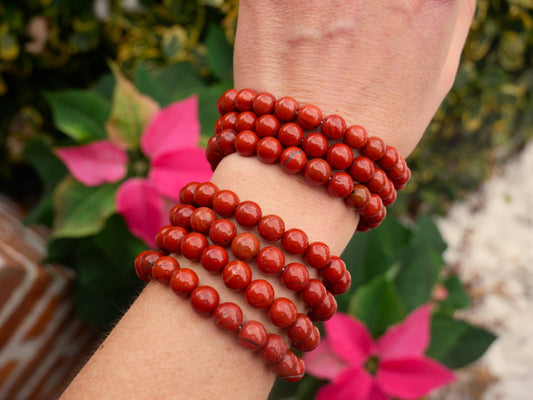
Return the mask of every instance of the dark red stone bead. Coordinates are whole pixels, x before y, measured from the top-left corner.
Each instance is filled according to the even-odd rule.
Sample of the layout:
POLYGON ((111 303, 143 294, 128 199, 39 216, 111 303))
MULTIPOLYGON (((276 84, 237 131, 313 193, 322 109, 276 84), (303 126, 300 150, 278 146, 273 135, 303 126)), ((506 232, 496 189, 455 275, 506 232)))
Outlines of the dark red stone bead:
POLYGON ((265 343, 259 351, 260 358, 267 364, 273 364, 281 361, 287 351, 287 345, 283 339, 279 335, 275 334, 268 334, 265 343))
MULTIPOLYGON (((215 123, 214 132, 215 130, 215 136, 212 136, 212 138, 216 139, 216 134, 217 134, 223 130, 223 122, 221 117, 219 117, 215 123)), ((208 150, 210 149, 209 144, 208 142, 208 150)))
POLYGON ((193 290, 190 296, 191 305, 195 312, 201 315, 207 315, 211 314, 215 310, 219 303, 220 298, 218 292, 213 288, 209 286, 199 286, 193 290))
POLYGON ((394 185, 393 184, 391 180, 387 178, 385 184, 381 190, 376 193, 382 198, 382 200, 390 196, 393 191, 395 191, 394 185))
POLYGON ((194 198, 194 194, 199 183, 197 182, 191 182, 182 187, 181 191, 180 189, 179 198, 179 202, 183 204, 196 205, 194 198))
POLYGON ((360 184, 356 184, 352 193, 346 200, 347 203, 352 206, 357 210, 360 210, 367 206, 370 200, 370 192, 366 186, 360 184))
POLYGON ((242 324, 243 320, 243 313, 240 307, 236 304, 232 302, 226 302, 218 305, 213 314, 214 320, 215 325, 222 330, 232 332, 237 331, 242 324))
POLYGON ((367 182, 367 186, 370 191, 374 193, 377 193, 382 190, 385 186, 388 179, 384 171, 380 168, 375 168, 374 174, 373 175, 369 181, 367 182))
POLYGON ((257 225, 262 217, 262 213, 261 209, 258 204, 252 201, 244 201, 239 203, 235 211, 234 216, 237 221, 241 226, 246 227, 253 227, 257 225))
POLYGON ((195 202, 197 206, 202 207, 211 207, 214 196, 218 191, 218 187, 214 184, 210 182, 206 182, 198 185, 195 192, 194 197, 195 202))
POLYGON ((285 231, 285 225, 283 221, 279 216, 275 215, 267 215, 262 217, 257 225, 259 233, 264 240, 272 241, 276 241, 280 239, 283 235, 285 231))
POLYGON ((328 193, 333 196, 342 198, 346 198, 352 194, 354 187, 354 182, 351 176, 344 172, 337 172, 332 175, 330 180, 328 181, 327 186, 328 193))
POLYGON ((177 294, 184 297, 189 296, 192 291, 199 285, 199 279, 197 275, 193 270, 186 268, 181 268, 173 275, 170 281, 170 286, 173 291, 177 294))
POLYGON ((400 190, 407 184, 411 177, 411 172, 409 168, 407 167, 403 175, 393 180, 393 183, 396 190, 400 190))
POLYGON ((330 319, 336 313, 337 309, 337 304, 335 299, 333 295, 329 292, 327 292, 325 297, 323 301, 317 306, 312 308, 309 314, 310 319, 316 321, 326 321, 330 319))
POLYGON ((254 235, 248 232, 244 232, 235 236, 231 244, 231 248, 233 253, 235 257, 243 261, 247 262, 253 260, 256 256, 260 249, 260 244, 258 238, 254 235))
POLYGON ((285 257, 283 253, 279 248, 272 246, 267 246, 259 251, 256 260, 258 268, 262 271, 268 274, 277 274, 282 270, 285 265, 285 257))
POLYGON ((307 249, 309 244, 309 240, 307 234, 301 230, 296 228, 292 228, 285 232, 282 238, 282 245, 284 249, 288 252, 292 254, 303 254, 307 249))
POLYGON ((236 290, 240 290, 246 288, 250 283, 252 279, 252 273, 251 269, 248 264, 242 261, 238 260, 234 260, 229 262, 224 268, 222 273, 222 277, 225 284, 228 288, 236 290))
POLYGON ((290 375, 282 378, 286 381, 289 382, 296 382, 300 381, 303 377, 305 373, 305 364, 303 360, 299 357, 297 357, 298 364, 296 370, 290 375))
POLYGON ((247 130, 239 133, 236 138, 235 144, 235 148, 238 153, 242 156, 248 157, 256 155, 256 148, 259 141, 259 137, 252 131, 247 130))
POLYGON ((315 128, 319 126, 322 122, 322 112, 318 106, 310 104, 307 104, 299 108, 297 116, 297 120, 299 124, 302 128, 307 130, 315 128))
POLYGON ((209 236, 212 242, 217 245, 224 247, 230 246, 237 233, 235 225, 230 221, 226 219, 217 219, 211 226, 209 230, 209 236))
POLYGON ((204 234, 208 233, 212 224, 217 220, 217 216, 213 210, 207 207, 199 207, 192 213, 190 221, 191 228, 195 231, 204 234))
POLYGON ((382 207, 381 207, 379 212, 376 215, 368 217, 367 216, 363 216, 364 219, 367 224, 371 225, 382 222, 386 216, 386 207, 384 206, 382 207))
POLYGON ((330 263, 324 268, 320 270, 320 273, 325 282, 330 283, 336 282, 342 278, 347 270, 345 262, 340 258, 336 256, 331 256, 330 263))
POLYGON ((317 347, 320 342, 320 332, 316 326, 313 326, 313 328, 311 334, 303 341, 302 342, 294 343, 294 348, 301 351, 306 352, 307 352, 311 351, 317 347))
POLYGON ((396 190, 393 189, 389 196, 385 197, 382 198, 383 204, 384 206, 388 206, 393 203, 396 199, 397 198, 397 194, 396 190))
POLYGON ((169 219, 171 224, 175 226, 179 226, 184 228, 188 230, 191 229, 190 224, 190 219, 193 213, 196 208, 194 206, 187 204, 178 204, 171 208, 169 215, 169 219))
POLYGON ((218 214, 223 217, 229 217, 233 215, 237 206, 239 202, 239 198, 233 191, 227 190, 221 190, 214 195, 212 206, 214 211, 218 214))
POLYGON ((258 115, 268 114, 272 114, 274 110, 274 106, 276 101, 275 97, 272 94, 265 92, 256 95, 253 104, 253 111, 258 115))
POLYGON ((344 275, 342 278, 335 282, 327 283, 326 284, 327 289, 334 295, 340 295, 346 293, 349 289, 351 285, 351 276, 350 271, 346 270, 344 275))
POLYGON ((356 181, 360 183, 364 183, 371 179, 374 173, 375 169, 374 164, 372 160, 364 156, 360 156, 355 158, 351 167, 349 171, 351 177, 356 181))
POLYGON ((148 250, 142 252, 136 257, 135 262, 135 270, 139 278, 147 282, 151 281, 152 275, 152 266, 154 262, 158 259, 164 255, 156 251, 148 250))
POLYGON ((357 125, 351 125, 346 131, 344 137, 344 143, 354 149, 360 149, 366 145, 367 141, 367 133, 365 128, 361 126, 357 125))
POLYGON ((278 131, 278 138, 282 145, 286 147, 299 146, 302 142, 304 137, 304 133, 302 129, 298 124, 291 122, 282 125, 278 131))
POLYGON ((370 197, 368 204, 360 211, 360 214, 364 217, 372 217, 376 215, 380 212, 383 207, 384 209, 383 203, 381 199, 377 194, 371 192, 370 197))
POLYGON ((346 131, 346 124, 345 120, 341 117, 337 115, 332 114, 325 117, 322 123, 321 130, 325 137, 331 140, 335 140, 339 139, 343 137, 346 131))
POLYGON ((272 286, 268 281, 262 279, 258 279, 253 281, 245 288, 245 297, 248 303, 252 306, 258 308, 268 308, 272 303, 274 299, 274 290, 272 286))
POLYGON ((170 225, 165 225, 160 228, 156 234, 155 239, 155 243, 158 249, 162 250, 163 251, 167 251, 165 248, 163 241, 163 237, 166 232, 171 228, 174 226, 170 225))
POLYGON ((310 158, 319 158, 323 157, 327 153, 329 146, 327 139, 321 134, 317 132, 312 132, 305 137, 302 143, 302 148, 306 154, 310 158))
POLYGON ((276 136, 280 127, 280 122, 275 116, 270 114, 266 114, 259 117, 255 125, 255 131, 259 137, 271 137, 276 136))
POLYGON ((311 267, 318 269, 324 268, 329 264, 331 257, 329 246, 321 242, 314 242, 309 245, 304 257, 311 267))
POLYGON ((306 267, 299 263, 294 262, 288 264, 285 269, 281 274, 281 279, 284 285, 289 289, 298 292, 304 289, 308 285, 309 281, 309 273, 306 267))
POLYGON ((272 164, 277 162, 282 152, 283 148, 279 140, 273 137, 266 137, 259 140, 256 149, 257 158, 264 163, 268 164, 272 164))
POLYGON ((219 154, 217 150, 216 155, 214 152, 210 152, 208 148, 206 151, 206 158, 212 170, 214 171, 219 164, 223 157, 221 154, 219 157, 219 154))
POLYGON ((182 239, 189 233, 186 229, 178 226, 173 226, 165 232, 162 239, 162 243, 165 250, 170 253, 180 253, 182 239))
POLYGON ((225 156, 226 156, 235 152, 236 131, 229 129, 224 129, 217 135, 216 140, 216 145, 218 152, 225 156))
POLYGON ((244 323, 237 334, 238 342, 241 346, 247 349, 252 350, 257 350, 261 348, 265 343, 267 339, 267 333, 265 328, 263 324, 255 320, 251 320, 244 323))
POLYGON ((317 186, 327 184, 330 178, 331 174, 331 168, 328 162, 320 158, 316 158, 308 161, 304 170, 304 178, 309 184, 317 186))
POLYGON ((298 358, 291 350, 287 350, 287 351, 283 357, 280 361, 273 365, 273 370, 275 374, 279 377, 289 377, 294 374, 298 366, 298 358))
POLYGON ((382 139, 377 137, 369 137, 366 144, 362 149, 362 154, 367 157, 371 159, 376 161, 383 157, 386 151, 386 147, 382 139))
POLYGON ((225 129, 230 129, 235 130, 235 124, 239 113, 234 111, 233 112, 229 112, 225 114, 219 118, 220 131, 224 130, 225 129))
POLYGON ((280 164, 285 173, 292 174, 298 174, 305 168, 307 161, 307 157, 304 151, 297 147, 289 147, 282 151, 280 158, 280 164))
POLYGON ((168 285, 172 276, 180 267, 180 266, 177 260, 170 256, 163 256, 158 259, 153 263, 152 268, 152 277, 159 282, 168 285))
POLYGON ((253 103, 257 94, 253 90, 249 89, 241 89, 237 94, 235 98, 235 106, 237 110, 242 112, 247 111, 251 111, 253 108, 253 103))
POLYGON ((351 148, 345 144, 341 143, 338 143, 331 146, 327 152, 326 159, 330 165, 332 169, 340 170, 344 170, 348 169, 351 165, 353 161, 353 152, 351 148))
POLYGON ((240 132, 248 130, 255 130, 255 126, 257 121, 257 116, 251 111, 247 111, 239 114, 236 119, 235 124, 235 131, 240 132))
POLYGON ((187 235, 182 239, 180 249, 181 254, 185 257, 192 260, 199 260, 204 249, 208 246, 208 242, 206 238, 202 233, 192 232, 187 235))
POLYGON ((359 232, 366 232, 371 229, 363 219, 361 218, 358 223, 356 231, 359 232))
POLYGON ((206 247, 202 253, 200 260, 205 269, 211 272, 220 272, 225 266, 229 260, 229 256, 227 252, 223 247, 216 245, 212 245, 207 247, 206 247))
POLYGON ((394 181, 396 179, 400 178, 405 172, 408 167, 404 159, 400 158, 393 168, 392 168, 387 171, 387 175, 390 179, 394 181))
POLYGON ((217 108, 219 112, 220 116, 228 112, 236 110, 235 109, 235 99, 238 92, 236 89, 229 89, 224 92, 217 103, 217 108))
POLYGON ((284 121, 286 122, 294 120, 296 116, 299 106, 296 100, 290 97, 282 97, 275 102, 274 110, 274 114, 280 121, 284 121))
POLYGON ((319 305, 324 299, 326 295, 327 291, 323 283, 316 279, 310 279, 307 287, 300 292, 303 302, 310 307, 315 307, 319 305))
POLYGON ((291 326, 287 329, 287 333, 290 339, 295 343, 301 342, 307 338, 311 333, 314 326, 308 316, 302 313, 298 313, 295 320, 291 326))
MULTIPOLYGON (((217 144, 217 136, 213 136, 208 140, 206 150, 206 156, 208 160, 209 163, 215 166, 217 166, 224 156, 218 149, 217 144)), ((192 200, 190 201, 194 202, 194 191, 192 191, 192 200)))
POLYGON ((385 170, 387 170, 394 167, 397 162, 399 158, 399 155, 397 151, 394 147, 390 146, 386 146, 385 152, 383 156, 380 158, 378 162, 381 167, 385 170))

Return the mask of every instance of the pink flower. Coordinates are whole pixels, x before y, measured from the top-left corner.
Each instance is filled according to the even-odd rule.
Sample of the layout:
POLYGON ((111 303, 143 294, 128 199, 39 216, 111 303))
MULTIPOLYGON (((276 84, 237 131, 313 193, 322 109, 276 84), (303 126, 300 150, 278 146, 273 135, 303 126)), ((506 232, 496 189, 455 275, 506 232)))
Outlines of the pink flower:
MULTIPOLYGON (((129 178, 120 185, 116 195, 117 212, 123 216, 130 231, 154 248, 154 238, 160 226, 168 223, 168 208, 165 204, 165 199, 177 200, 180 189, 188 182, 209 180, 211 171, 203 150, 198 145, 200 130, 200 124, 198 120, 198 103, 196 97, 190 97, 158 111, 143 132, 140 143, 140 150, 149 161, 148 176, 129 178)), ((126 177, 128 170, 128 155, 125 150, 108 140, 101 140, 85 145, 61 148, 56 150, 57 155, 66 165, 72 175, 79 181, 88 186, 96 186, 106 183, 117 182, 126 177)), ((137 163, 143 164, 143 160, 136 160, 129 168, 135 172, 137 163)))
POLYGON ((429 344, 430 312, 429 304, 414 311, 401 323, 390 327, 380 338, 374 341, 367 327, 350 315, 339 313, 324 324, 326 336, 315 350, 304 356, 308 371, 319 378, 332 381, 319 390, 315 400, 385 400, 392 397, 402 399, 416 399, 426 395, 435 388, 452 382, 455 378, 451 371, 439 363, 425 356, 424 353, 429 344))

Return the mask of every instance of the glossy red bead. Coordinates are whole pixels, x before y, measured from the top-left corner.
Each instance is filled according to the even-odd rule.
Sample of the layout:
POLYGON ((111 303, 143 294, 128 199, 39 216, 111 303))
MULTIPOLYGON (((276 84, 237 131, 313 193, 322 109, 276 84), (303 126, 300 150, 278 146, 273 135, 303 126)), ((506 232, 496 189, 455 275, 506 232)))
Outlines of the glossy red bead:
POLYGON ((170 284, 171 289, 177 294, 184 297, 189 296, 192 291, 199 285, 199 279, 197 275, 193 270, 186 268, 181 268, 171 277, 170 284))
POLYGON ((236 89, 229 89, 224 92, 217 103, 217 108, 219 112, 220 116, 228 112, 236 110, 235 109, 235 99, 238 92, 236 89))
POLYGON ((241 89, 237 94, 235 98, 235 106, 237 110, 242 112, 247 111, 251 111, 253 108, 253 103, 257 94, 253 90, 249 89, 241 89))
POLYGON ((195 202, 197 206, 202 207, 211 207, 214 196, 218 191, 218 187, 214 184, 210 182, 205 182, 198 185, 195 192, 194 197, 195 202))
POLYGON ((276 375, 283 378, 292 376, 296 370, 298 366, 298 358, 291 350, 287 350, 287 351, 280 361, 273 365, 273 370, 276 375))
POLYGON ((235 129, 237 132, 241 132, 247 130, 254 130, 256 125, 257 120, 257 116, 251 111, 247 111, 239 114, 236 119, 235 124, 235 129))
POLYGON ((196 208, 194 206, 187 204, 178 204, 171 208, 169 215, 169 219, 171 224, 175 226, 179 226, 184 228, 188 230, 191 229, 190 224, 190 219, 193 213, 196 208))
POLYGON ((290 97, 282 97, 275 102, 274 110, 274 114, 280 121, 284 121, 286 122, 294 120, 296 116, 299 106, 296 100, 290 97))
POLYGON ((152 275, 152 266, 154 262, 158 259, 164 255, 156 251, 148 250, 142 252, 136 257, 134 265, 137 276, 141 279, 147 282, 151 281, 152 275))
POLYGON ((396 190, 392 190, 389 196, 385 197, 382 197, 383 204, 384 206, 388 206, 392 204, 396 200, 397 196, 397 194, 396 190))
POLYGON ((337 115, 332 114, 325 117, 322 123, 321 130, 325 137, 331 140, 335 140, 339 139, 343 137, 347 129, 345 120, 341 117, 337 115))
POLYGON ((222 278, 226 286, 231 289, 237 290, 241 290, 247 287, 250 283, 252 279, 252 271, 248 264, 242 261, 238 260, 233 260, 226 264, 222 272, 222 278))
POLYGON ((352 194, 354 187, 354 182, 351 176, 344 172, 335 172, 331 177, 327 184, 327 189, 329 194, 335 197, 346 198, 352 194))
POLYGON ((165 225, 160 228, 156 234, 155 239, 155 243, 158 249, 159 249, 163 251, 168 251, 165 248, 163 241, 163 237, 166 232, 171 228, 174 226, 170 225, 165 225))
POLYGON ((200 258, 200 262, 207 271, 214 272, 220 272, 225 266, 229 261, 229 256, 227 252, 223 247, 216 245, 212 245, 205 248, 200 258))
POLYGON ((230 221, 226 219, 217 219, 211 226, 209 230, 209 237, 214 244, 224 247, 226 247, 230 245, 237 234, 237 230, 234 224, 230 221))
POLYGON ((313 242, 309 244, 309 245, 307 250, 304 255, 305 259, 310 266, 314 268, 319 269, 326 267, 329 263, 331 258, 330 250, 329 246, 321 242, 313 242))
POLYGON ((277 162, 282 152, 283 148, 279 140, 273 137, 266 137, 259 140, 256 149, 256 154, 258 159, 264 163, 268 164, 272 164, 277 162))
POLYGON ((370 180, 366 184, 368 188, 371 192, 376 193, 380 192, 385 186, 388 180, 388 179, 385 172, 380 168, 375 168, 374 174, 372 176, 370 180))
POLYGON ((217 150, 222 156, 226 156, 235 152, 236 131, 230 129, 223 129, 216 137, 216 146, 217 150))
POLYGON ((351 167, 349 171, 351 177, 356 181, 360 183, 364 183, 371 179, 374 173, 375 169, 374 164, 372 160, 364 156, 360 156, 355 158, 351 167))
POLYGON ((290 339, 295 343, 301 342, 309 336, 313 330, 314 326, 310 319, 306 314, 298 313, 292 325, 287 329, 287 333, 290 339))
POLYGON ((206 152, 206 158, 212 170, 214 171, 219 164, 223 157, 222 155, 219 155, 218 151, 214 152, 207 149, 206 152))
POLYGON ((209 232, 211 226, 217 219, 216 213, 211 209, 207 207, 199 207, 192 213, 190 221, 190 225, 193 230, 200 233, 205 234, 209 232))
POLYGON ((252 350, 257 350, 261 348, 265 344, 267 337, 267 333, 265 328, 263 324, 254 320, 244 322, 237 335, 238 342, 241 346, 247 349, 252 350))
POLYGON ((387 175, 390 179, 394 181, 396 179, 400 178, 405 172, 408 167, 404 159, 400 158, 393 168, 392 168, 387 171, 387 175))
POLYGON ((360 214, 364 217, 372 217, 376 215, 380 212, 383 207, 384 209, 383 203, 381 199, 377 194, 371 192, 369 201, 367 205, 362 209, 361 208, 360 214))
POLYGON ((374 224, 378 224, 382 222, 386 216, 386 207, 384 206, 382 207, 381 207, 379 212, 376 215, 367 217, 368 216, 362 216, 369 225, 370 226, 375 227, 374 224))
POLYGON ((268 281, 262 279, 258 279, 253 281, 245 288, 245 297, 247 302, 252 306, 258 308, 268 308, 272 303, 274 299, 274 290, 272 286, 268 281))
POLYGON ((329 146, 327 139, 320 133, 316 132, 312 132, 306 136, 303 140, 302 144, 302 148, 306 154, 310 158, 319 158, 323 157, 327 153, 329 146))
POLYGON ((296 146, 300 146, 304 138, 304 133, 302 128, 298 124, 291 122, 283 124, 278 131, 278 138, 282 145, 286 147, 296 146))
POLYGON ((164 233, 162 240, 163 248, 170 253, 180 253, 182 239, 189 233, 186 229, 178 226, 173 226, 164 233))
POLYGON ((307 130, 312 129, 317 127, 321 124, 322 120, 322 112, 318 106, 310 104, 307 104, 299 108, 297 116, 297 120, 299 124, 302 128, 307 130))
POLYGON ((296 370, 290 375, 282 378, 286 381, 289 382, 296 382, 300 381, 303 377, 305 373, 305 364, 303 360, 299 357, 297 357, 298 364, 296 370))
POLYGON ((235 125, 237 118, 239 114, 238 112, 233 111, 227 113, 220 117, 218 121, 221 121, 218 123, 220 131, 224 130, 225 129, 230 129, 235 130, 235 125))
POLYGON ((303 341, 302 342, 294 343, 294 348, 301 351, 306 352, 312 351, 313 350, 317 347, 320 342, 320 332, 316 326, 313 326, 313 328, 310 335, 303 341))
POLYGON ((256 203, 252 201, 244 201, 239 203, 235 210, 234 216, 237 221, 241 226, 246 227, 252 227, 256 226, 259 222, 262 216, 262 212, 260 206, 256 203))
POLYGON ((320 158, 316 158, 308 161, 304 170, 304 177, 307 182, 312 185, 317 186, 327 184, 330 178, 331 174, 331 168, 328 162, 320 158))
POLYGON ((375 137, 369 137, 366 144, 362 149, 362 154, 372 160, 376 161, 383 157, 385 153, 386 149, 385 144, 381 138, 375 137))
POLYGON ((297 147, 288 147, 282 151, 280 158, 280 164, 283 171, 289 174, 298 174, 303 171, 306 165, 307 161, 307 157, 304 151, 297 147))
POLYGON ((276 241, 282 238, 285 231, 285 225, 283 220, 279 216, 275 215, 266 215, 261 218, 257 226, 259 233, 264 240, 272 241, 276 241))
POLYGON ((349 289, 351 285, 351 276, 350 272, 346 269, 344 276, 340 279, 335 282, 330 282, 326 283, 326 288, 334 295, 340 295, 346 293, 349 289))
POLYGON ((331 283, 340 280, 345 274, 347 270, 345 262, 339 257, 335 256, 331 256, 330 262, 327 266, 320 270, 320 273, 325 282, 331 283))
POLYGON ((310 319, 316 321, 326 321, 330 319, 336 313, 337 309, 337 303, 333 295, 328 291, 323 301, 317 306, 312 308, 309 314, 310 319))
POLYGON ((269 114, 266 114, 259 117, 255 125, 255 131, 259 137, 267 137, 276 136, 281 125, 279 120, 273 115, 269 114))
POLYGON ((233 191, 227 190, 220 190, 214 195, 212 206, 214 211, 218 214, 223 217, 229 217, 233 215, 237 206, 239 202, 239 198, 233 191))
POLYGON ((219 304, 220 297, 217 291, 213 288, 209 286, 199 286, 193 290, 190 296, 191 305, 194 311, 201 315, 208 315, 212 313, 216 308, 219 304))
POLYGON ((283 235, 281 243, 284 249, 288 252, 292 254, 303 254, 307 249, 309 244, 309 240, 307 234, 301 230, 296 228, 293 228, 286 231, 283 235))
POLYGON ((287 345, 283 339, 279 335, 275 334, 268 334, 265 343, 259 351, 259 356, 265 363, 270 364, 274 364, 281 361, 287 351, 287 345))
POLYGON ((219 304, 213 313, 214 322, 217 327, 225 331, 232 332, 237 331, 243 322, 243 313, 241 308, 236 304, 232 302, 227 302, 219 304))
POLYGON ((179 270, 180 266, 177 260, 170 256, 163 256, 158 259, 153 263, 152 268, 152 277, 159 282, 168 285, 173 274, 178 270, 179 270))
POLYGON ((196 205, 194 198, 194 194, 199 183, 197 182, 191 182, 187 184, 180 190, 179 195, 179 202, 183 204, 196 205))
POLYGON ((344 143, 350 147, 354 149, 361 149, 366 145, 368 136, 367 137, 367 132, 365 128, 361 126, 357 125, 353 125, 348 127, 345 133, 344 139, 344 143))
POLYGON ((279 248, 272 246, 267 246, 260 250, 257 256, 256 260, 258 268, 262 271, 268 274, 277 274, 282 270, 285 265, 285 257, 283 253, 279 248))
POLYGON ((344 170, 348 169, 351 165, 354 157, 353 152, 351 148, 345 144, 341 143, 336 143, 330 147, 327 153, 326 158, 332 169, 340 170, 344 170))
POLYGON ((382 168, 386 170, 393 168, 398 161, 399 157, 399 155, 397 151, 394 147, 390 146, 386 146, 385 152, 383 156, 380 158, 378 162, 381 167, 382 168))
POLYGON ((256 148, 259 141, 259 137, 254 132, 249 130, 246 130, 239 133, 236 138, 235 144, 235 148, 238 153, 242 156, 248 157, 256 155, 256 148))
MULTIPOLYGON (((213 136, 208 140, 206 150, 206 155, 208 162, 216 167, 223 158, 225 156, 218 150, 217 145, 217 136, 213 136)), ((194 190, 192 193, 192 201, 194 201, 194 190)))
POLYGON ((393 191, 395 191, 395 190, 394 186, 391 180, 387 178, 385 184, 382 189, 377 192, 377 193, 382 199, 382 200, 390 196, 393 191))
POLYGON ((235 236, 231 244, 231 248, 233 253, 236 258, 246 262, 253 260, 256 256, 260 249, 260 244, 258 238, 254 235, 248 232, 244 232, 235 236))
POLYGON ((323 301, 325 297, 327 292, 326 288, 322 282, 316 279, 310 279, 307 287, 300 292, 303 302, 310 307, 315 307, 319 305, 323 301))
POLYGON ((274 106, 276 101, 275 97, 271 93, 264 92, 256 95, 256 96, 253 102, 253 111, 258 115, 268 114, 272 114, 274 110, 274 106))
POLYGON ((366 186, 360 184, 356 184, 352 193, 346 200, 346 202, 357 210, 360 210, 367 206, 370 200, 370 192, 366 186))
POLYGON ((192 260, 199 260, 204 249, 208 246, 208 242, 206 238, 202 233, 192 232, 187 235, 182 239, 180 249, 181 254, 185 257, 192 260))
POLYGON ((308 285, 309 281, 309 272, 305 266, 297 262, 293 262, 288 264, 285 268, 281 274, 281 280, 285 286, 289 289, 293 291, 298 292, 304 289, 308 285))
POLYGON ((411 177, 411 172, 409 168, 407 167, 403 175, 393 180, 393 183, 396 190, 400 190, 407 184, 411 177))

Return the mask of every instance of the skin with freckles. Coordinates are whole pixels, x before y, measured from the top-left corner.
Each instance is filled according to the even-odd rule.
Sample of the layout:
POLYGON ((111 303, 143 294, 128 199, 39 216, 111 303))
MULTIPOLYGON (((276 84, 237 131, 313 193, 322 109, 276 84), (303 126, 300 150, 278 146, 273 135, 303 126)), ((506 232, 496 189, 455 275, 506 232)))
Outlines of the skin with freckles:
MULTIPOLYGON (((272 92, 276 97, 292 96, 302 104, 317 104, 325 114, 337 113, 344 117, 348 125, 356 123, 365 126, 371 135, 378 136, 407 156, 420 138, 430 119, 452 84, 475 5, 474 0, 331 0, 241 0, 234 58, 235 87, 272 92)), ((238 346, 235 335, 219 331, 211 319, 194 314, 189 303, 158 282, 151 282, 62 396, 61 400, 110 399, 266 399, 276 377, 255 354, 238 346)), ((252 200, 260 204, 264 215, 277 214, 284 220, 286 229, 300 228, 308 234, 310 242, 323 241, 330 246, 332 254, 340 254, 355 230, 359 218, 340 201, 328 195, 324 188, 310 187, 301 176, 286 175, 278 165, 266 165, 253 158, 245 158, 233 153, 222 161, 211 180, 221 188, 235 191, 241 200, 252 200)), ((220 302, 233 301, 241 305, 245 320, 254 318, 269 326, 266 312, 247 306, 242 294, 225 288, 220 275, 206 272, 200 265, 179 257, 181 267, 197 270, 201 285, 211 285, 220 292, 220 302)), ((252 262, 253 279, 268 279, 273 286, 276 294, 294 300, 299 312, 306 312, 302 302, 281 284, 279 278, 262 275, 252 262)), ((299 260, 297 256, 287 256, 287 263, 299 260)), ((267 328, 271 334, 282 331, 267 328)))

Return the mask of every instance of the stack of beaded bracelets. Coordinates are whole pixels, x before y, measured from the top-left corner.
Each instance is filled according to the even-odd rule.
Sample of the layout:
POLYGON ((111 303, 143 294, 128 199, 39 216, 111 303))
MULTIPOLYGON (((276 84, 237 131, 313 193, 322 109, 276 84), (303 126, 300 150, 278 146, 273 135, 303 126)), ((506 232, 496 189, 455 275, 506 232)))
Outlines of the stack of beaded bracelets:
POLYGON ((396 191, 402 189, 410 179, 411 173, 405 161, 393 147, 385 145, 382 139, 368 136, 364 128, 357 125, 347 127, 343 118, 337 115, 329 115, 323 118, 322 112, 317 106, 308 104, 301 107, 292 97, 283 97, 277 100, 269 93, 256 94, 252 89, 229 89, 219 99, 217 105, 220 116, 215 126, 215 135, 209 140, 206 153, 213 170, 224 157, 235 152, 247 157, 256 155, 263 162, 269 164, 279 163, 287 174, 302 174, 310 185, 325 185, 332 196, 344 198, 346 203, 360 213, 361 219, 357 229, 363 231, 377 227, 386 215, 385 207, 396 201, 396 191))
POLYGON ((268 333, 263 324, 254 320, 243 322, 243 311, 237 304, 230 302, 219 304, 219 295, 215 288, 200 285, 198 276, 193 270, 179 267, 179 261, 167 255, 172 253, 200 263, 210 273, 221 273, 224 284, 230 289, 244 292, 245 299, 252 307, 266 309, 269 319, 274 326, 285 329, 294 349, 301 351, 309 351, 315 349, 320 340, 319 329, 310 321, 325 321, 335 314, 337 307, 334 295, 345 293, 350 288, 351 276, 340 257, 332 256, 327 245, 320 242, 309 243, 306 233, 296 228, 286 230, 283 220, 275 215, 263 215, 260 207, 253 201, 241 201, 233 191, 219 190, 214 184, 193 182, 185 186, 180 193, 180 203, 172 208, 169 215, 170 225, 163 226, 156 235, 155 241, 160 251, 144 251, 136 258, 135 267, 137 275, 145 281, 153 279, 168 285, 178 295, 190 298, 193 309, 201 315, 213 315, 216 326, 226 331, 237 332, 238 342, 245 348, 258 351, 261 358, 268 364, 272 364, 274 372, 285 380, 292 382, 302 379, 305 369, 302 359, 288 349, 284 340, 277 334, 268 333), (273 276, 278 274, 283 285, 298 294, 309 310, 308 314, 298 313, 293 301, 284 297, 275 297, 274 289, 268 281, 261 279, 252 279, 253 274, 248 262, 253 260, 264 274, 273 276), (261 248, 257 237, 249 231, 239 233, 229 217, 234 218, 241 227, 248 230, 255 227, 261 237, 272 244, 261 248), (302 262, 285 263, 285 255, 281 249, 288 253, 302 256, 302 262), (317 270, 322 280, 310 278, 307 266, 317 270), (230 261, 229 251, 225 249, 230 248, 235 260, 230 261))

